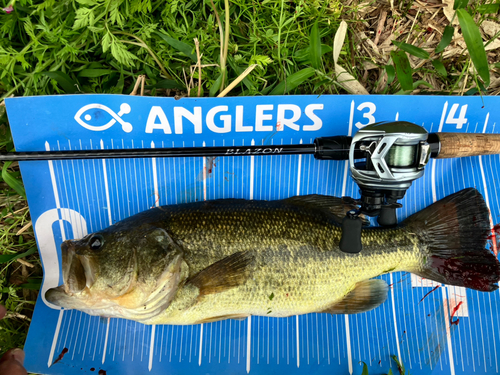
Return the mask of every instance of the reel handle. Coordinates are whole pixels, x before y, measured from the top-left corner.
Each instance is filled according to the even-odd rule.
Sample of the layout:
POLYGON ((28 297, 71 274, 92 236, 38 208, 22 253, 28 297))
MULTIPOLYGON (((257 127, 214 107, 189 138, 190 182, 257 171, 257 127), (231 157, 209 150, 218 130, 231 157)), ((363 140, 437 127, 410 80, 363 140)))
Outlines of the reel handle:
POLYGON ((436 156, 431 155, 437 159, 463 157, 483 155, 500 154, 500 134, 486 134, 464 133, 434 133, 429 135, 429 138, 436 137, 440 145, 440 148, 436 156))

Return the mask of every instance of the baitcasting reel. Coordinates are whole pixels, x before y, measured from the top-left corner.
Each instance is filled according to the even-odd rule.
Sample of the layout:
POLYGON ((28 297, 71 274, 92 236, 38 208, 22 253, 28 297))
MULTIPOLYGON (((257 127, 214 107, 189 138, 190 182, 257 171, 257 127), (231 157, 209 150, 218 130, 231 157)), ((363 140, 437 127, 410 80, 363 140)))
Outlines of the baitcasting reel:
POLYGON ((424 128, 412 123, 400 121, 371 124, 361 129, 352 139, 349 152, 349 164, 351 175, 360 188, 360 200, 351 199, 350 203, 358 204, 359 208, 348 212, 342 223, 342 237, 340 243, 341 250, 350 253, 357 253, 361 251, 361 236, 362 220, 358 216, 362 214, 372 217, 377 217, 377 222, 382 226, 390 227, 397 225, 396 209, 403 206, 397 201, 402 199, 413 181, 421 177, 432 153, 431 146, 427 141, 429 135, 424 128))

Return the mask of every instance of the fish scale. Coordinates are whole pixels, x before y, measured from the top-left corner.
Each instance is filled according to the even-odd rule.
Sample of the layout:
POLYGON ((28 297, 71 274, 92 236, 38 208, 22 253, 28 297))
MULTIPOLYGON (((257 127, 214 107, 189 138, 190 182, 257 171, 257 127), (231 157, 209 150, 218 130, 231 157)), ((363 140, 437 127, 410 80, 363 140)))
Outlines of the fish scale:
POLYGON ((367 229, 363 231, 362 242, 366 250, 358 254, 343 253, 338 249, 341 233, 339 225, 322 208, 300 207, 279 207, 274 203, 255 202, 253 206, 245 201, 240 207, 236 204, 229 209, 216 208, 215 212, 206 213, 200 216, 199 212, 173 214, 169 221, 169 229, 185 247, 185 257, 191 272, 195 273, 238 251, 251 251, 255 253, 255 266, 252 277, 243 286, 215 295, 206 296, 189 310, 175 313, 175 303, 160 316, 150 321, 177 324, 178 320, 199 321, 214 316, 245 314, 252 315, 283 316, 319 311, 327 308, 347 294, 357 282, 378 276, 386 270, 407 269, 414 267, 420 262, 419 253, 415 251, 415 243, 405 229, 367 229), (202 223, 203 232, 199 232, 200 224, 195 223, 202 223), (210 237, 210 246, 206 245, 210 237), (268 298, 272 293, 273 299, 268 298))

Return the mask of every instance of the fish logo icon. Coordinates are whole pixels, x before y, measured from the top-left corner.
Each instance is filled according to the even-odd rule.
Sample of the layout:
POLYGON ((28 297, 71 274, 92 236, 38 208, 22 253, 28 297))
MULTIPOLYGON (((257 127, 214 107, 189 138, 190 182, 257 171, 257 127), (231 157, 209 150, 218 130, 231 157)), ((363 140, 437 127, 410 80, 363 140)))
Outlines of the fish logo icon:
POLYGON ((126 103, 122 103, 120 106, 120 111, 116 113, 108 107, 97 103, 89 104, 81 108, 76 114, 74 118, 80 125, 87 129, 94 131, 103 131, 110 128, 112 126, 117 122, 121 124, 123 131, 130 133, 133 129, 132 124, 123 120, 121 116, 130 113, 131 109, 130 105, 126 103), (88 123, 92 121, 97 123, 102 122, 102 120, 105 116, 104 112, 110 115, 111 119, 107 123, 100 125, 94 125, 88 123))

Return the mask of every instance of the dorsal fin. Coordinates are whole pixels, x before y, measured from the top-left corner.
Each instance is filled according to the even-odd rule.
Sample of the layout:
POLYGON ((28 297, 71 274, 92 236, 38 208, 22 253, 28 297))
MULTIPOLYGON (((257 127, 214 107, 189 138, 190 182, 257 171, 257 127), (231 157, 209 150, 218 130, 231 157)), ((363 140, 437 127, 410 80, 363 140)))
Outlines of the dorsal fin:
MULTIPOLYGON (((296 196, 285 199, 284 201, 290 203, 301 206, 324 210, 335 215, 338 220, 337 221, 341 223, 347 212, 354 209, 359 208, 353 204, 347 202, 342 198, 331 196, 314 194, 312 195, 296 196)), ((369 221, 364 215, 360 215, 364 225, 369 225, 369 221)))
POLYGON ((343 205, 345 203, 342 198, 331 196, 315 194, 310 194, 312 195, 294 196, 283 200, 285 201, 299 205, 318 207, 334 207, 343 205))

